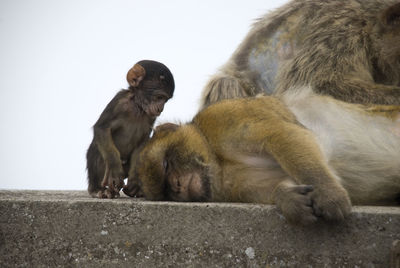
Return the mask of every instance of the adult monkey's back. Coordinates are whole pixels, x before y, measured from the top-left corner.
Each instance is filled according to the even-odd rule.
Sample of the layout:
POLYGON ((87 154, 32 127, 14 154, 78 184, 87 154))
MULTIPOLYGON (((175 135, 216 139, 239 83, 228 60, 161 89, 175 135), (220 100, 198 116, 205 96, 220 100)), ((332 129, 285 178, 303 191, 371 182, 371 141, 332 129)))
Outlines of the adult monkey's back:
POLYGON ((201 106, 203 107, 223 99, 251 96, 261 93, 276 94, 306 85, 311 85, 315 93, 329 95, 346 102, 369 104, 400 104, 400 3, 396 0, 293 0, 275 11, 258 20, 227 63, 210 80, 204 89, 201 106))

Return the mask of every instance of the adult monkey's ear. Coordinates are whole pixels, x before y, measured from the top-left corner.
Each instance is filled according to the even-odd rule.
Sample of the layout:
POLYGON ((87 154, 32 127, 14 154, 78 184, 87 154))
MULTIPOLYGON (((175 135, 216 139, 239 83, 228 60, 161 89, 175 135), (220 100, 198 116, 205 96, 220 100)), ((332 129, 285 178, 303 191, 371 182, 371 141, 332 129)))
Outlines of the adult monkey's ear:
POLYGON ((126 78, 129 85, 133 87, 137 87, 144 78, 146 74, 146 72, 144 68, 139 64, 137 63, 129 70, 127 74, 127 78, 126 78))
POLYGON ((382 23, 386 26, 396 26, 400 27, 400 3, 397 3, 387 8, 383 12, 381 15, 381 19, 382 23))
POLYGON ((163 132, 168 133, 176 131, 180 126, 178 124, 170 123, 163 123, 165 124, 158 125, 155 129, 155 133, 159 133, 163 132))

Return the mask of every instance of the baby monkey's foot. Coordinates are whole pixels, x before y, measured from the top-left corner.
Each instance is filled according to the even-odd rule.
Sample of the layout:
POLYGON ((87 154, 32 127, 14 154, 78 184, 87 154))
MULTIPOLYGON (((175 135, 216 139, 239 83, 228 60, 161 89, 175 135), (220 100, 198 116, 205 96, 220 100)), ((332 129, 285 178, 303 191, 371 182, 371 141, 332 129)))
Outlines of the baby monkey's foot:
POLYGON ((107 199, 119 198, 120 196, 119 192, 113 191, 108 188, 107 188, 103 190, 101 190, 97 193, 97 197, 100 198, 109 198, 107 199))

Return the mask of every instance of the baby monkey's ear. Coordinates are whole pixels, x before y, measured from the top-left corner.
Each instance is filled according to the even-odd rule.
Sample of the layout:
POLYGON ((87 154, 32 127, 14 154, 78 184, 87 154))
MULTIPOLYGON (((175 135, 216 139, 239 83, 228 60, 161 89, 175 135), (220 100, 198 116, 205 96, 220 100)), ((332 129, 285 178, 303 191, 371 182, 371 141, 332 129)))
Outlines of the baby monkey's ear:
POLYGON ((146 74, 146 72, 144 68, 139 64, 137 63, 128 71, 127 76, 127 81, 129 85, 133 87, 137 87, 144 78, 146 74))

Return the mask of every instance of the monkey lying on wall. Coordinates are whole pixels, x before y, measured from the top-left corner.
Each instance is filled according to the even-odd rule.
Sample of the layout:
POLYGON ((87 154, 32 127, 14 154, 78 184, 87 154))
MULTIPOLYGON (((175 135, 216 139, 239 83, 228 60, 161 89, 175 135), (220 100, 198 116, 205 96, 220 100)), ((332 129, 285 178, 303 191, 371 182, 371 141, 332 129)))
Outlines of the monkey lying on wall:
POLYGON ((120 189, 124 186, 123 180, 128 176, 129 188, 124 188, 124 192, 134 196, 139 190, 135 174, 135 166, 138 155, 144 144, 149 138, 155 119, 163 110, 165 103, 173 96, 174 88, 174 79, 169 69, 161 63, 154 61, 144 60, 135 64, 127 73, 127 80, 129 84, 129 89, 124 89, 119 92, 106 107, 93 127, 94 133, 93 140, 88 149, 87 154, 88 191, 91 196, 102 198, 113 198, 119 196, 120 189))
POLYGON ((211 105, 197 114, 191 123, 182 125, 166 124, 159 126, 140 154, 138 166, 138 174, 145 197, 150 200, 239 202, 275 204, 290 222, 304 224, 314 223, 320 216, 326 220, 343 220, 350 212, 352 203, 356 205, 392 205, 396 203, 400 193, 400 106, 366 106, 346 103, 324 96, 315 95, 309 87, 296 90, 292 90, 282 96, 282 100, 267 96, 228 100, 211 105))
POLYGON ((258 20, 227 63, 210 80, 203 90, 202 107, 223 99, 251 96, 255 96, 259 93, 281 94, 287 90, 310 85, 315 93, 330 96, 346 102, 368 104, 400 104, 400 4, 398 0, 293 0, 282 7, 258 20))

